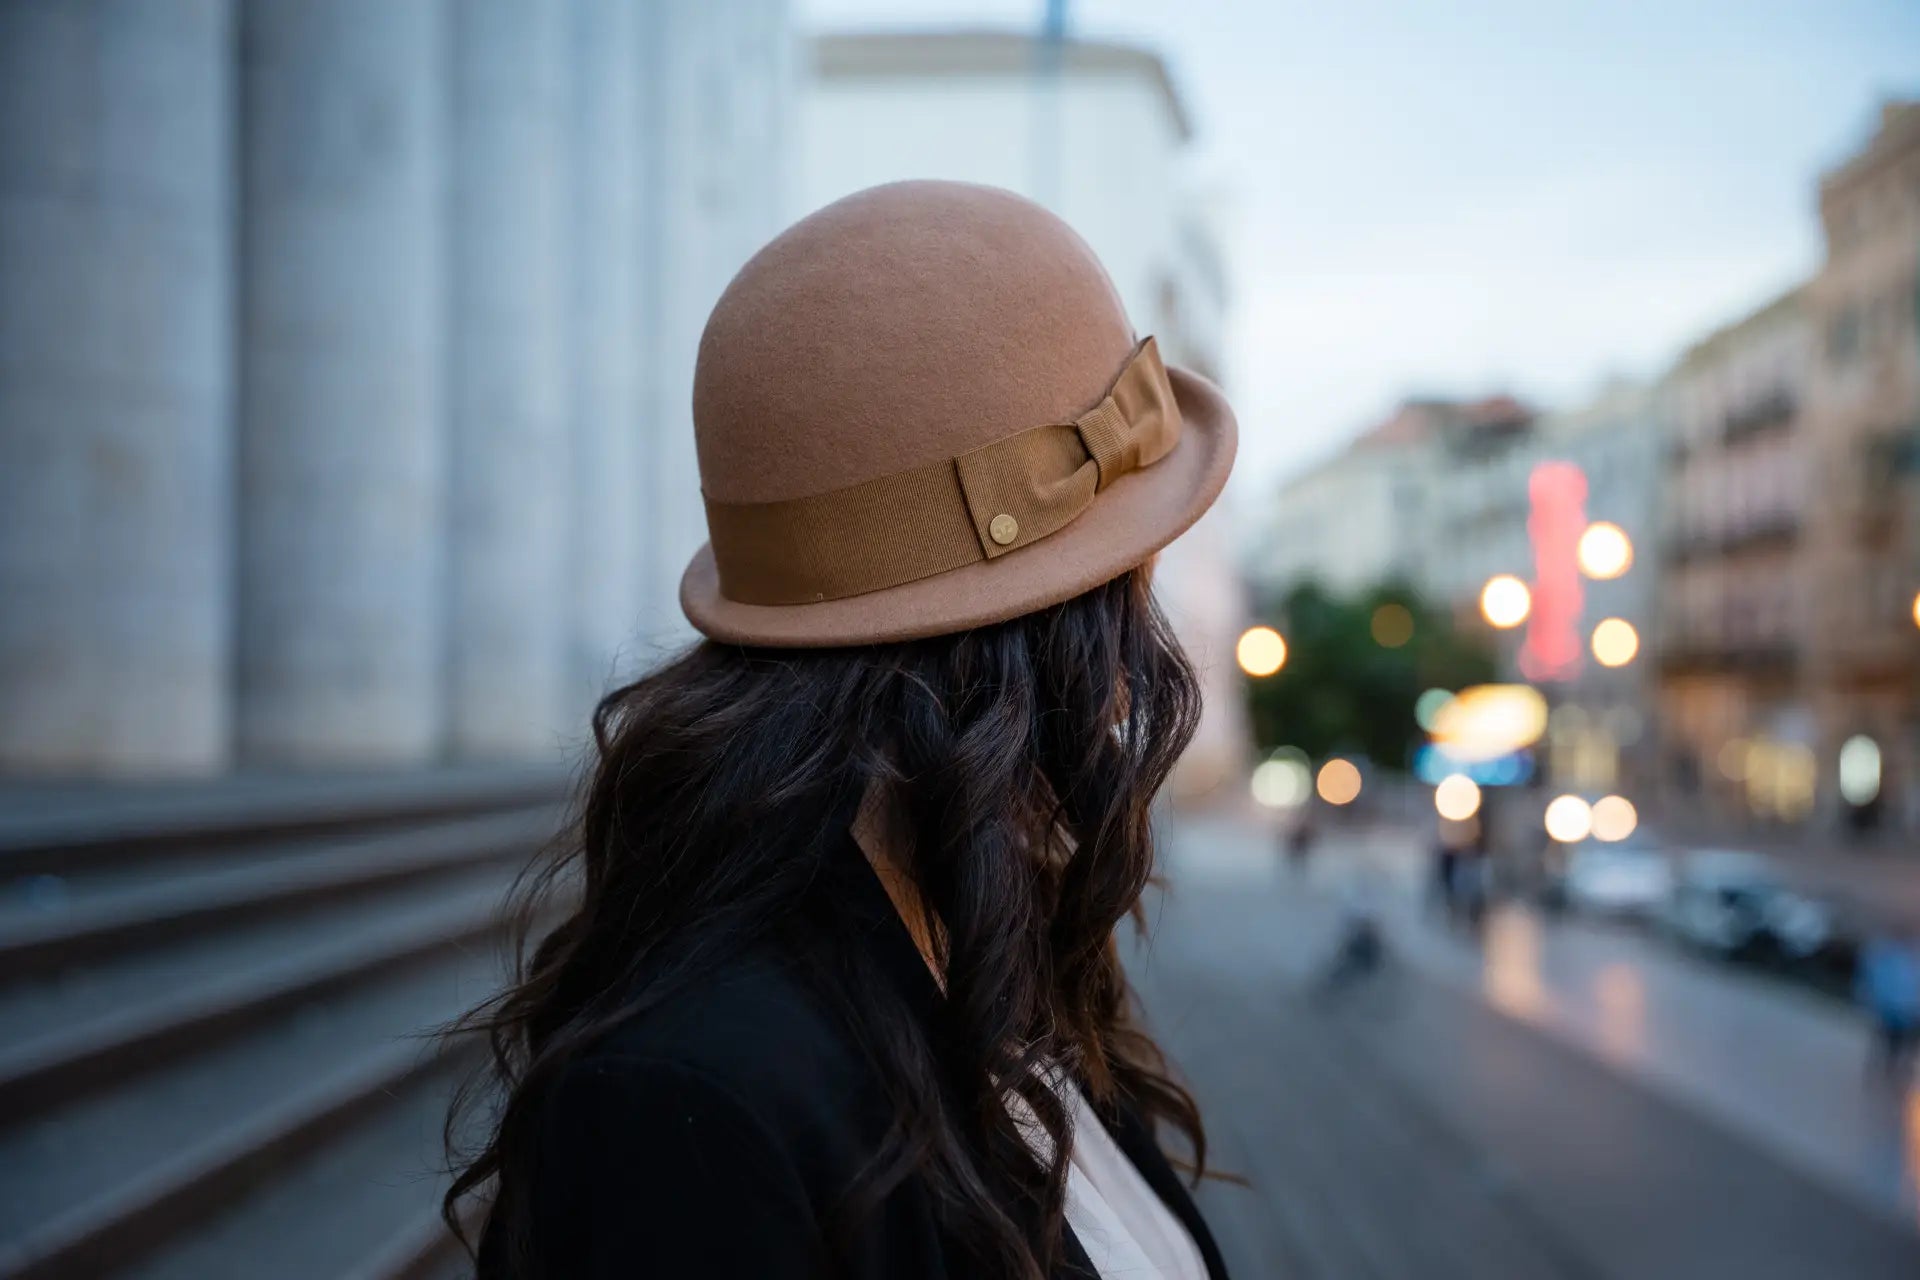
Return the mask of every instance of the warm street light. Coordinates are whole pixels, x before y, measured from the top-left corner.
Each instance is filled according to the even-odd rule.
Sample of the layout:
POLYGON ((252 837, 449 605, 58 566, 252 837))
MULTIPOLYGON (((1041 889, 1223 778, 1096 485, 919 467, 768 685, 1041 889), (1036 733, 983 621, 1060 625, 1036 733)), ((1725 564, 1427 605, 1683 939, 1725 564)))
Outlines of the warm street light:
POLYGON ((1619 577, 1630 568, 1633 560, 1633 548, 1627 534, 1616 524, 1600 520, 1589 525, 1578 539, 1576 556, 1580 569, 1587 577, 1597 580, 1607 580, 1619 577))
POLYGON ((1561 843, 1575 843, 1586 838, 1592 829, 1593 813, 1586 801, 1575 795, 1565 794, 1556 798, 1547 806, 1544 817, 1546 832, 1554 840, 1561 843))
POLYGON ((1464 821, 1474 816, 1480 807, 1481 795, 1479 786, 1470 778, 1463 774, 1456 773, 1445 777, 1436 787, 1434 797, 1435 808, 1440 817, 1453 821, 1464 821))
POLYGON ((1595 802, 1591 811, 1591 828, 1593 837, 1604 842, 1614 842, 1626 839, 1637 827, 1637 811, 1632 803, 1623 796, 1608 795, 1595 802))
POLYGON ((1287 646, 1283 637, 1271 627, 1255 626, 1245 631, 1239 639, 1236 648, 1237 663, 1245 673, 1254 677, 1266 677, 1274 674, 1284 666, 1287 656, 1287 646))
POLYGON ((1531 592, 1523 581, 1511 574, 1500 574, 1489 579, 1483 589, 1480 600, 1481 610, 1488 623, 1497 628, 1508 629, 1518 626, 1526 620, 1531 610, 1531 592))
POLYGON ((1548 727, 1549 711, 1544 697, 1529 685, 1504 685, 1471 686, 1446 701, 1436 712, 1429 730, 1433 740, 1456 762, 1481 762, 1507 755, 1537 742, 1548 727))
POLYGON ((1637 654, 1640 642, 1636 629, 1624 619, 1614 617, 1602 620, 1594 629, 1591 639, 1591 646, 1594 657, 1602 665, 1608 667, 1621 667, 1631 662, 1637 654))
POLYGON ((1343 758, 1335 757, 1323 764, 1317 778, 1317 791, 1322 800, 1336 806, 1343 806, 1357 798, 1362 788, 1362 779, 1358 768, 1351 762, 1343 758))
POLYGON ((1914 599, 1912 610, 1914 619, 1916 626, 1920 626, 1920 593, 1917 593, 1914 599))

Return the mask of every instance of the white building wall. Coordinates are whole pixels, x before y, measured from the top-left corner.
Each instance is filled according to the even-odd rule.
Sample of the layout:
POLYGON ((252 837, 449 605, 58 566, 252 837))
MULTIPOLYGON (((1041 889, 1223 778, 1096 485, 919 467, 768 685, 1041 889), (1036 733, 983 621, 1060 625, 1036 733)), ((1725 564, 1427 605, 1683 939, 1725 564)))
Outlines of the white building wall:
POLYGON ((812 77, 803 96, 803 168, 797 217, 865 186, 911 178, 936 178, 982 183, 1014 190, 1047 204, 1085 238, 1108 269, 1134 322, 1144 335, 1158 324, 1160 285, 1176 268, 1176 220, 1180 196, 1179 132, 1158 87, 1144 78, 1110 73, 1062 71, 1052 108, 1060 145, 1047 144, 1039 124, 1048 118, 1047 100, 1028 76, 812 77), (1042 156, 1058 156, 1058 168, 1042 165, 1042 156))
POLYGON ((1285 485, 1274 499, 1246 556, 1252 575, 1266 593, 1277 595, 1309 579, 1342 594, 1369 588, 1390 577, 1412 578, 1418 570, 1413 558, 1419 539, 1399 498, 1407 468, 1402 458, 1386 451, 1356 450, 1343 453, 1285 485))
MULTIPOLYGON (((801 197, 791 212, 797 217, 865 187, 897 180, 931 178, 976 182, 1017 191, 1048 206, 1081 234, 1105 266, 1138 333, 1159 335, 1167 354, 1217 372, 1227 299, 1195 260, 1192 238, 1209 234, 1203 210, 1190 207, 1183 179, 1184 132, 1161 82, 1144 73, 1067 66, 1041 85, 1033 72, 816 72, 804 83, 801 197)), ((1161 554, 1155 591, 1201 675, 1207 708, 1198 735, 1171 784, 1176 797, 1193 799, 1217 793, 1245 764, 1248 734, 1233 645, 1247 613, 1223 511, 1218 509, 1161 554)))

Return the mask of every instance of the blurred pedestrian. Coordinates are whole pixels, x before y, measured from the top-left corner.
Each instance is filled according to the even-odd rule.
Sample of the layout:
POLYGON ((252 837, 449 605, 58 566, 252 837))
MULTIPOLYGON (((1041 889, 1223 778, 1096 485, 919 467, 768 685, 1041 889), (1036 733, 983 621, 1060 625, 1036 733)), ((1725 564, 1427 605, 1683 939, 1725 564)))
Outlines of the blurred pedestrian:
POLYGON ((722 294, 701 338, 691 404, 709 536, 680 583, 682 609, 707 639, 601 702, 577 830, 556 851, 524 923, 558 918, 505 993, 469 1019, 497 1048, 479 1153, 461 1166, 446 1206, 484 1202, 476 1275, 872 1280, 930 1276, 1141 1277, 1145 1280, 1224 1280, 1220 1253, 1154 1134, 1169 1128, 1203 1151, 1198 1110, 1136 1021, 1114 937, 1153 873, 1151 804, 1198 725, 1200 686, 1149 591, 1152 557, 1205 511, 1224 484, 1236 443, 1233 415, 1217 391, 1134 336, 1112 284, 1081 239, 1041 206, 988 187, 913 181, 857 193, 810 216, 752 258, 722 294))
POLYGON ((1430 884, 1431 900, 1439 909, 1449 924, 1455 923, 1457 910, 1456 879, 1460 858, 1459 852, 1443 826, 1434 847, 1432 876, 1430 884))
POLYGON ((1309 810, 1303 805, 1295 820, 1285 831, 1285 844, 1287 860, 1294 878, 1299 879, 1304 877, 1317 835, 1317 831, 1309 810))
POLYGON ((1874 1047, 1868 1058, 1870 1066, 1889 1086, 1904 1087, 1911 1082, 1916 1053, 1920 1051, 1920 952, 1916 952, 1915 935, 1910 925, 1901 923, 1863 942, 1857 957, 1856 996, 1874 1020, 1874 1047))
POLYGON ((1316 982, 1316 993, 1327 997, 1336 996, 1379 972, 1386 958, 1387 948, 1379 890, 1366 868, 1355 868, 1340 893, 1340 918, 1334 949, 1316 982))

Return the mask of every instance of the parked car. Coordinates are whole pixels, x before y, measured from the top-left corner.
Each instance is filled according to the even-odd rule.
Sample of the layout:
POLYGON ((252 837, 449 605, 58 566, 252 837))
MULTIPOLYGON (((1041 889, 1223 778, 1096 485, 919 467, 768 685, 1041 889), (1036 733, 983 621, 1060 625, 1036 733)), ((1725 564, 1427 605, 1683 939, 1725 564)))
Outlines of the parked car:
POLYGON ((1733 850, 1701 850, 1682 855, 1674 866, 1672 891, 1660 917, 1668 930, 1684 944, 1729 958, 1787 965, 1816 962, 1837 940, 1837 923, 1831 906, 1789 887, 1765 856, 1733 850))
POLYGON ((1588 839, 1568 849, 1558 880, 1558 896, 1566 908, 1588 914, 1627 918, 1654 917, 1667 905, 1674 887, 1673 868, 1666 852, 1653 837, 1636 835, 1612 844, 1588 839))

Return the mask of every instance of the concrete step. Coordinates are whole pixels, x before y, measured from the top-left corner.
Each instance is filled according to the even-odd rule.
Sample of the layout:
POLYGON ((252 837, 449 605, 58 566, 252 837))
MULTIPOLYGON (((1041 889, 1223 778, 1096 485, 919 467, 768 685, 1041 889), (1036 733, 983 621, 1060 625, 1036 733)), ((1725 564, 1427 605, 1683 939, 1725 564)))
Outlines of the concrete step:
POLYGON ((274 965, 284 957, 393 926, 469 893, 490 892, 504 897, 517 867, 510 863, 484 865, 414 882, 365 899, 317 903, 301 910, 175 938, 157 946, 16 978, 0 985, 0 1046, 64 1034, 102 1019, 137 1015, 143 1006, 274 965))
POLYGON ((412 882, 487 863, 522 862, 537 845, 552 836, 559 822, 557 807, 543 805, 339 842, 327 852, 294 859, 276 859, 167 878, 119 893, 102 895, 51 918, 19 908, 0 912, 0 982, 120 954, 211 929, 288 914, 320 903, 368 897, 412 882))
POLYGON ((432 1073, 316 1151, 289 1165, 274 1181, 235 1199, 189 1234, 115 1276, 113 1280, 248 1280, 267 1275, 282 1280, 423 1280, 463 1256, 438 1215, 442 1178, 441 1128, 454 1075, 445 1071, 432 1073))
MULTIPOLYGON (((388 977, 461 949, 483 951, 505 929, 500 910, 505 882, 500 875, 486 874, 437 887, 444 892, 424 902, 380 903, 375 911, 330 912, 320 939, 303 947, 285 945, 256 965, 228 965, 200 984, 145 990, 139 998, 33 1036, 0 1040, 0 1116, 24 1116, 65 1104, 192 1053, 201 1053, 288 1009, 388 977)), ((47 1012, 70 1012, 73 1000, 49 1002, 47 1012)), ((152 969, 142 956, 129 962, 135 969, 152 969)))
POLYGON ((0 1274, 25 1278, 94 1275, 134 1261, 295 1159, 328 1143, 349 1124, 440 1065, 440 1045, 421 1033, 458 1015, 493 989, 499 977, 495 963, 476 956, 457 955, 403 973, 377 985, 294 1007, 208 1052, 148 1072, 112 1092, 80 1100, 0 1131, 0 1274))
POLYGON ((163 860, 230 850, 242 852, 289 841, 351 832, 368 833, 384 827, 560 801, 568 785, 568 773, 558 765, 465 765, 356 774, 243 774, 199 782, 133 783, 0 783, 0 882, 41 873, 65 876, 125 864, 152 866, 163 860))

